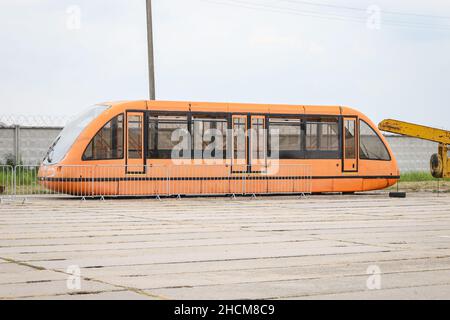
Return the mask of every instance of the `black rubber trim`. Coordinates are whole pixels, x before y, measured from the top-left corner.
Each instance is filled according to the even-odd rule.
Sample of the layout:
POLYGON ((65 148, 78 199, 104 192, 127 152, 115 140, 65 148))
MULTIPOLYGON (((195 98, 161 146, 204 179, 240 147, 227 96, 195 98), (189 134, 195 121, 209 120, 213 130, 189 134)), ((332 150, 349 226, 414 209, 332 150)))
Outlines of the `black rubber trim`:
MULTIPOLYGON (((245 179, 241 176, 233 176, 229 177, 176 177, 170 178, 171 181, 217 181, 240 180, 305 180, 309 178, 302 176, 245 176, 245 179)), ((141 177, 136 177, 105 178, 39 178, 39 181, 52 182, 103 182, 126 181, 165 181, 169 179, 167 177, 141 177)), ((316 180, 339 179, 364 179, 368 180, 381 179, 400 179, 400 176, 314 176, 310 179, 316 180)))
POLYGON ((406 198, 406 192, 390 192, 389 195, 389 197, 394 198, 406 198))

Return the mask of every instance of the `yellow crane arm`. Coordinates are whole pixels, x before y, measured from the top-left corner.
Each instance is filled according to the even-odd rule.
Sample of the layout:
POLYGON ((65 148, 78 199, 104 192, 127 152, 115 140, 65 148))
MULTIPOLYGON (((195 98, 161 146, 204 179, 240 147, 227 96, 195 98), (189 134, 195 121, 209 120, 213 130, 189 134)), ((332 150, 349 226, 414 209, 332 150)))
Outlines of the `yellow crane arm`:
POLYGON ((441 144, 450 145, 450 131, 414 124, 396 120, 388 119, 382 121, 379 125, 379 129, 383 131, 399 134, 431 141, 436 142, 441 144))
POLYGON ((450 131, 434 128, 391 119, 387 119, 382 121, 379 125, 379 129, 383 131, 399 134, 406 136, 413 137, 434 142, 439 143, 439 148, 437 154, 432 155, 430 163, 431 171, 432 175, 437 178, 450 177, 450 158, 448 158, 448 145, 450 145, 450 131))

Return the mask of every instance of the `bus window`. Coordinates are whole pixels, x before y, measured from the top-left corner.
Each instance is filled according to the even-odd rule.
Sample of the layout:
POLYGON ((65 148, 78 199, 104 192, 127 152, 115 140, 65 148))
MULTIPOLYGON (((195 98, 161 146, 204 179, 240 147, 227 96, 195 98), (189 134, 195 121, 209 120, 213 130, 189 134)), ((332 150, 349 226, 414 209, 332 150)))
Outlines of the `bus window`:
POLYGON ((357 117, 343 117, 343 126, 344 138, 343 145, 344 149, 343 156, 343 169, 342 167, 343 172, 357 172, 359 168, 358 169, 357 152, 358 152, 357 145, 357 117))
POLYGON ((265 121, 264 117, 256 116, 251 118, 251 141, 252 163, 263 164, 266 158, 266 146, 265 125, 265 121))
POLYGON ((339 132, 338 119, 332 118, 329 119, 325 118, 323 119, 312 119, 307 121, 306 126, 306 151, 339 151, 339 132))
MULTIPOLYGON (((181 141, 181 137, 188 135, 188 124, 187 117, 183 115, 184 116, 169 115, 171 116, 149 116, 148 141, 148 157, 151 159, 170 159, 172 155, 172 151, 181 141)), ((183 154, 182 147, 179 156, 181 158, 190 158, 190 149, 188 154, 183 154)))
POLYGON ((345 158, 348 159, 356 159, 356 141, 355 143, 356 138, 355 121, 353 120, 345 120, 345 158))
POLYGON ((211 117, 199 116, 194 116, 192 120, 193 126, 193 134, 194 156, 195 159, 224 159, 226 156, 226 135, 228 126, 228 122, 226 118, 209 116, 211 117))
POLYGON ((377 134, 365 121, 361 120, 360 123, 360 159, 367 160, 382 160, 389 161, 392 160, 386 147, 380 138, 377 134))
POLYGON ((142 117, 137 115, 128 116, 128 139, 127 137, 128 145, 128 159, 142 159, 142 117))
POLYGON ((246 138, 247 140, 246 131, 246 116, 234 116, 233 119, 233 159, 235 164, 241 164, 245 163, 246 157, 246 138))
POLYGON ((345 117, 343 120, 344 141, 343 164, 343 172, 358 172, 357 149, 357 137, 356 118, 351 117, 345 117))
POLYGON ((269 121, 270 135, 270 153, 272 158, 277 150, 275 149, 278 145, 279 159, 297 159, 302 158, 301 151, 301 123, 300 119, 292 118, 277 118, 271 117, 269 121), (278 141, 273 140, 278 136, 278 141), (278 132, 278 135, 275 133, 278 132))
POLYGON ((306 158, 326 159, 336 159, 340 157, 339 148, 340 150, 339 123, 338 118, 328 118, 319 117, 315 118, 307 118, 305 129, 306 135, 305 140, 306 158))
POLYGON ((124 150, 123 146, 124 140, 124 116, 121 114, 111 120, 99 131, 91 141, 84 153, 83 160, 99 160, 122 159, 124 150))
POLYGON ((64 128, 58 136, 54 141, 48 151, 44 160, 44 164, 54 164, 58 163, 63 160, 67 153, 70 149, 82 131, 95 119, 102 113, 111 106, 100 105, 96 105, 80 115, 75 119, 65 126, 64 128))

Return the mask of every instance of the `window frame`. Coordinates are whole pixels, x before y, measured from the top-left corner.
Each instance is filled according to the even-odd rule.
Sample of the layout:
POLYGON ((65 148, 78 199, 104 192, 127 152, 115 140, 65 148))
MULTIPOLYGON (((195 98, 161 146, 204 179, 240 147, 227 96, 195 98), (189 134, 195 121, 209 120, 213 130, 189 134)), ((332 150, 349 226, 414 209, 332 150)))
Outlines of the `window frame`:
POLYGON ((261 162, 267 163, 268 156, 269 152, 268 148, 269 138, 267 130, 266 131, 268 118, 267 115, 257 115, 253 114, 249 116, 251 133, 249 135, 249 145, 248 149, 250 160, 250 165, 254 165, 252 164, 256 161, 256 165, 261 165, 257 162, 261 162), (262 123, 257 123, 256 127, 262 126, 262 144, 261 140, 259 128, 255 132, 254 127, 254 123, 255 119, 258 122, 262 121, 262 123), (256 135, 256 145, 253 139, 256 135), (263 156, 263 158, 260 158, 261 153, 263 156), (253 149, 256 147, 256 150, 253 149), (262 146, 262 150, 260 149, 262 146))
MULTIPOLYGON (((280 119, 281 120, 295 120, 299 121, 294 124, 298 124, 299 132, 299 143, 298 150, 287 150, 283 151, 278 149, 278 160, 294 160, 305 159, 304 148, 304 139, 303 120, 302 116, 293 114, 289 115, 268 114, 266 118, 267 141, 268 145, 267 149, 266 154, 267 159, 271 159, 272 155, 272 143, 271 127, 278 122, 272 122, 272 120, 280 119), (285 156, 281 157, 284 152, 285 156)), ((284 123, 281 121, 277 124, 282 126, 286 125, 287 127, 289 123, 293 123, 287 121, 284 123)))
POLYGON ((83 162, 88 161, 97 161, 124 160, 125 158, 125 132, 126 128, 125 119, 125 115, 123 112, 116 115, 111 118, 105 123, 103 125, 92 137, 84 150, 82 154, 82 160, 83 162), (105 158, 89 159, 85 158, 85 155, 87 150, 95 138, 105 127, 109 123, 116 118, 120 117, 121 115, 123 118, 123 124, 122 143, 123 149, 122 153, 122 157, 112 158, 105 158))
MULTIPOLYGON (((149 147, 150 139, 150 118, 163 116, 168 117, 186 117, 186 121, 187 129, 190 135, 192 134, 191 127, 191 115, 189 112, 183 113, 185 112, 172 111, 166 112, 160 111, 156 112, 150 111, 145 112, 144 135, 145 136, 144 143, 145 150, 144 154, 145 156, 145 160, 172 160, 171 155, 172 150, 170 150, 168 156, 165 149, 164 152, 160 152, 156 145, 155 153, 156 157, 152 154, 152 152, 149 147), (162 158, 159 154, 165 154, 162 158)), ((192 141, 191 144, 191 151, 189 157, 183 158, 187 160, 192 159, 192 141)), ((158 132, 157 138, 159 138, 159 134, 158 132)), ((184 122, 184 120, 179 122, 180 123, 184 122)), ((158 143, 159 139, 156 140, 158 143)), ((159 124, 159 118, 158 121, 159 124)))
MULTIPOLYGON (((146 110, 145 115, 146 120, 144 129, 145 135, 145 147, 146 145, 145 156, 145 160, 170 160, 170 158, 154 158, 150 157, 150 151, 148 147, 149 129, 149 116, 183 116, 187 117, 188 130, 191 137, 193 133, 193 118, 197 116, 209 118, 222 118, 227 120, 229 130, 232 128, 232 116, 246 115, 249 122, 249 116, 260 116, 265 118, 265 128, 267 132, 266 158, 270 159, 271 152, 270 147, 270 118, 277 118, 299 119, 301 136, 301 146, 299 150, 294 152, 297 156, 286 158, 279 158, 279 160, 343 160, 343 116, 339 114, 289 114, 281 113, 251 112, 229 112, 183 111, 146 110), (333 118, 337 119, 338 129, 338 139, 339 145, 337 151, 306 150, 306 124, 308 118, 333 118)), ((232 139, 228 139, 224 156, 224 160, 231 160, 230 154, 231 146, 229 144, 232 139)), ((190 159, 188 156, 185 160, 195 160, 194 149, 194 141, 191 139, 191 148, 190 159)))
POLYGON ((230 125, 230 118, 233 114, 218 112, 220 113, 204 112, 189 112, 188 123, 188 129, 191 135, 191 160, 228 160, 229 145, 227 136, 230 125), (213 157, 211 158, 205 158, 203 149, 201 150, 195 149, 195 142, 196 144, 195 135, 195 121, 202 122, 207 122, 211 123, 213 122, 225 124, 225 133, 221 136, 226 139, 222 141, 223 143, 222 158, 213 157), (196 153, 201 152, 201 157, 196 157, 196 153), (214 120, 217 119, 217 121, 214 120))
POLYGON ((382 139, 376 130, 366 121, 362 119, 359 119, 359 148, 358 153, 359 151, 359 155, 358 159, 364 161, 383 161, 388 162, 392 161, 392 156, 387 146, 382 139), (362 122, 367 125, 368 129, 369 127, 379 140, 385 149, 388 155, 389 159, 365 159, 361 158, 361 140, 362 142, 361 135, 361 124, 362 122))
MULTIPOLYGON (((305 115, 302 117, 303 123, 304 137, 303 148, 305 155, 305 159, 316 160, 339 160, 343 159, 343 129, 342 131, 343 115, 305 115), (306 144, 307 142, 307 123, 321 123, 320 121, 307 121, 312 118, 329 119, 334 118, 338 121, 336 122, 338 130, 337 132, 338 146, 338 150, 307 150, 306 144)), ((323 127, 318 125, 317 130, 318 131, 320 130, 318 129, 323 127)), ((323 123, 331 123, 328 121, 324 121, 323 123)))

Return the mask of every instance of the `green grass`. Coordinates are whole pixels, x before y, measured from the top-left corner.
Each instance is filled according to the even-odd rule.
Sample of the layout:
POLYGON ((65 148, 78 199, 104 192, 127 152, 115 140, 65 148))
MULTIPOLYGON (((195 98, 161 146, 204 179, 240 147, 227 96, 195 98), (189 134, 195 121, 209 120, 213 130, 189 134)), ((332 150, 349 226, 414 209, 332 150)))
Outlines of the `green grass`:
MULTIPOLYGON (((401 174, 400 182, 417 182, 430 181, 434 181, 439 180, 432 176, 430 172, 425 172, 417 171, 415 172, 406 172, 401 174)), ((450 179, 442 179, 445 181, 450 181, 450 179)))
POLYGON ((16 185, 21 186, 35 185, 38 182, 37 177, 38 172, 35 170, 22 169, 20 170, 16 170, 16 185))
MULTIPOLYGON (((37 177, 37 170, 33 169, 22 168, 15 171, 15 194, 21 195, 22 194, 45 194, 50 192, 39 184, 37 177)), ((0 168, 0 195, 6 195, 14 193, 14 173, 1 167, 0 168)))
POLYGON ((2 171, 0 168, 0 184, 5 184, 10 183, 12 177, 12 173, 10 172, 2 171))
MULTIPOLYGON (((35 170, 30 170, 25 169, 21 170, 16 171, 16 184, 24 186, 33 185, 37 184, 37 171, 35 170)), ((14 180, 14 175, 11 171, 0 168, 0 185, 6 186, 12 184, 13 178, 14 180)))
POLYGON ((12 194, 13 190, 12 179, 12 174, 10 171, 2 170, 2 168, 0 168, 0 196, 4 194, 12 194))

